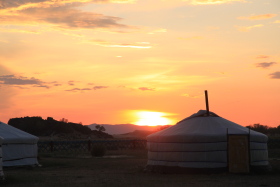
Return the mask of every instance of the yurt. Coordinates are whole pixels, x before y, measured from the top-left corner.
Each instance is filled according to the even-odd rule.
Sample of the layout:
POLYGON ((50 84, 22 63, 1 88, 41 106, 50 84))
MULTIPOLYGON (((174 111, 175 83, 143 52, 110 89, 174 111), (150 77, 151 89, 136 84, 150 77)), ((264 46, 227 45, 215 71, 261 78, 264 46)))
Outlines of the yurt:
POLYGON ((38 164, 37 157, 37 143, 39 138, 23 131, 4 123, 0 122, 0 177, 2 176, 3 178, 3 167, 8 166, 6 167, 13 166, 17 166, 34 165, 38 164))
POLYGON ((163 130, 150 135, 147 137, 148 157, 147 169, 152 171, 169 172, 177 172, 181 171, 194 172, 204 172, 227 171, 236 173, 249 172, 257 168, 269 166, 268 157, 267 144, 268 138, 266 135, 249 129, 223 118, 208 110, 201 110, 196 113, 180 121, 175 125, 163 130))

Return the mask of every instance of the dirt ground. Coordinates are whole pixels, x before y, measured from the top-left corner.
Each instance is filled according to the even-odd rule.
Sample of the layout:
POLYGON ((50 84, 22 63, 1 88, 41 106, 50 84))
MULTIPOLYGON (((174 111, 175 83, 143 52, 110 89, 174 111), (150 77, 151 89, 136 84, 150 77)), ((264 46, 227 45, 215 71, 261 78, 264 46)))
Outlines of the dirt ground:
POLYGON ((0 183, 0 186, 19 187, 82 187, 86 186, 101 187, 122 187, 131 186, 140 187, 144 186, 147 187, 151 186, 156 187, 178 187, 182 186, 201 187, 223 187, 227 186, 232 187, 259 187, 280 187, 280 160, 275 159, 270 161, 273 169, 270 173, 264 174, 231 174, 227 173, 213 174, 164 174, 145 172, 144 169, 147 162, 147 158, 146 151, 138 150, 125 155, 109 156, 103 158, 89 157, 59 157, 45 156, 40 158, 39 162, 43 166, 34 168, 4 168, 4 171, 6 179, 0 183))

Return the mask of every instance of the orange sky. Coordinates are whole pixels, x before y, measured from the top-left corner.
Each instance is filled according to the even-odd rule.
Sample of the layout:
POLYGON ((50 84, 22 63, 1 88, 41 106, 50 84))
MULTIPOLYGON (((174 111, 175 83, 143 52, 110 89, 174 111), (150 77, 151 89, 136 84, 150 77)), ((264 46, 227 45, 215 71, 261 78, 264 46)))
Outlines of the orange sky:
POLYGON ((81 122, 86 125, 94 123, 105 124, 142 123, 146 120, 147 125, 154 125, 157 119, 159 124, 164 119, 173 124, 205 107, 204 100, 204 90, 208 90, 209 96, 210 110, 227 119, 245 126, 257 123, 270 126, 280 126, 279 110, 280 102, 280 0, 123 0, 0 0, 0 95, 2 99, 0 103, 0 120, 7 123, 10 118, 32 116, 52 117, 57 120, 65 118, 72 122, 81 122), (145 118, 137 112, 147 111, 145 118))

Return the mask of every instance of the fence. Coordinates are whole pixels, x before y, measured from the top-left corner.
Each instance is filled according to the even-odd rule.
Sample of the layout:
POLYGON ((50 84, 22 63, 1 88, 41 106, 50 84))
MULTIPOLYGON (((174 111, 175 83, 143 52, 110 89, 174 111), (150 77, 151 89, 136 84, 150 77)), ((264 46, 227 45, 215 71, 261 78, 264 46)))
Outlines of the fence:
MULTIPOLYGON (((41 153, 55 153, 53 152, 59 153, 57 152, 70 153, 76 154, 85 153, 89 153, 92 147, 96 145, 100 145, 104 146, 107 150, 118 150, 139 149, 146 149, 146 140, 85 140, 81 141, 39 141, 38 144, 38 152, 41 153)), ((268 142, 268 149, 269 157, 272 158, 280 158, 280 139, 269 139, 268 142)))
POLYGON ((269 158, 280 158, 280 139, 275 139, 269 138, 268 143, 268 152, 269 158))
POLYGON ((67 152, 71 153, 78 152, 76 153, 85 152, 90 152, 91 148, 96 145, 104 146, 107 150, 114 150, 135 149, 145 149, 146 147, 146 140, 85 140, 83 141, 39 141, 38 144, 38 152, 41 153, 62 152, 67 152))

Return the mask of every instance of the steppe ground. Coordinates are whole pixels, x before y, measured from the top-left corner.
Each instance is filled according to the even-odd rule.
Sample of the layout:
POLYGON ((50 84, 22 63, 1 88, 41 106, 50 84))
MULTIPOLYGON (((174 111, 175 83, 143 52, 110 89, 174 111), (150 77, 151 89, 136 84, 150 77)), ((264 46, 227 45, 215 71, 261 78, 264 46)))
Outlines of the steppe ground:
POLYGON ((227 186, 238 187, 280 187, 280 160, 271 160, 273 171, 267 174, 231 174, 227 173, 213 174, 165 174, 145 172, 145 166, 147 162, 147 150, 131 150, 112 153, 107 153, 105 157, 102 158, 92 157, 88 155, 76 156, 74 157, 70 155, 65 156, 57 155, 40 155, 39 163, 43 166, 34 168, 4 168, 5 180, 0 182, 0 186, 17 187, 84 187, 88 186, 97 187, 135 187, 146 187, 179 187, 183 186, 198 187, 223 187, 227 186))

